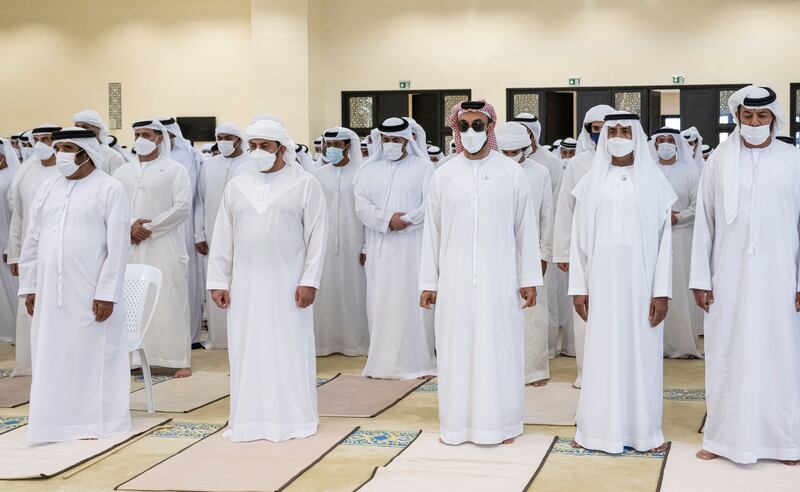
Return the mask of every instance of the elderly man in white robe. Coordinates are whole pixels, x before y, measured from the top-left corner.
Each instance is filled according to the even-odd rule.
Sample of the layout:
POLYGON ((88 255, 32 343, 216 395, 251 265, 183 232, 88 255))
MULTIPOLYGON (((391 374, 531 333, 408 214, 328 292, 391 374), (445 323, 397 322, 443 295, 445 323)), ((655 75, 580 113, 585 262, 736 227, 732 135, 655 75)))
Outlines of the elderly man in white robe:
POLYGON ((721 456, 737 463, 749 464, 761 459, 781 460, 793 466, 800 463, 800 330, 800 238, 797 230, 800 219, 800 150, 775 139, 785 121, 773 89, 750 85, 734 93, 727 103, 738 124, 726 141, 720 145, 706 164, 701 180, 694 231, 690 285, 697 303, 705 312, 706 394, 708 414, 699 459, 711 459, 721 456))
POLYGON ((636 115, 628 113, 606 115, 592 167, 572 192, 576 200, 571 247, 569 287, 577 313, 587 322, 583 379, 577 414, 577 429, 573 446, 620 454, 626 446, 641 451, 659 452, 665 448, 662 426, 663 388, 663 322, 671 295, 671 209, 676 197, 669 183, 650 155, 647 138, 636 115))
MULTIPOLYGON (((52 133, 62 128, 52 124, 45 124, 30 131, 29 138, 33 145, 33 153, 21 166, 14 176, 10 188, 8 198, 12 213, 6 250, 8 265, 13 276, 19 276, 18 265, 23 243, 28 233, 31 208, 37 192, 42 184, 59 175, 55 166, 56 160, 51 138, 52 133)), ((19 299, 16 318, 15 351, 16 365, 11 377, 31 375, 33 368, 33 358, 32 341, 36 338, 32 330, 32 319, 24 305, 24 299, 19 299)))
POLYGON ((366 279, 363 265, 366 259, 362 252, 364 241, 364 226, 357 216, 353 188, 355 178, 363 164, 358 136, 350 129, 337 127, 326 130, 323 135, 326 143, 326 155, 331 164, 317 169, 313 173, 319 181, 325 193, 328 215, 329 238, 325 252, 325 267, 322 275, 321 286, 314 312, 314 327, 317 356, 323 356, 338 353, 348 356, 358 356, 367 354, 369 347, 369 333, 366 306, 366 279))
MULTIPOLYGON (((590 169, 595 156, 595 150, 606 115, 616 113, 615 109, 607 105, 598 105, 589 109, 584 117, 576 148, 576 156, 569 160, 559 185, 559 192, 556 203, 553 244, 553 260, 563 272, 567 272, 569 268, 573 213, 575 206, 575 199, 571 192, 578 183, 590 169)), ((566 355, 576 357, 577 376, 573 386, 581 388, 584 345, 586 324, 578 314, 573 312, 572 321, 572 326, 574 346, 561 351, 566 355)))
MULTIPOLYGON (((530 178, 521 165, 497 152, 494 130, 496 115, 492 106, 482 101, 467 101, 453 107, 450 120, 457 146, 462 153, 437 170, 432 180, 426 217, 422 260, 420 270, 420 305, 429 309, 435 304, 440 430, 440 442, 451 445, 472 442, 478 444, 509 444, 523 432, 525 325, 522 310, 536 305, 536 287, 543 284, 537 225, 538 218, 530 189, 530 178)), ((546 352, 546 327, 542 326, 544 336, 546 352)))
POLYGON ((52 134, 60 176, 46 181, 38 191, 30 212, 30 226, 20 258, 20 296, 25 298, 27 312, 33 316, 33 332, 37 334, 34 346, 36 364, 31 386, 30 413, 27 436, 30 443, 41 443, 104 437, 129 431, 131 424, 129 405, 130 382, 123 289, 129 245, 130 213, 127 194, 120 182, 97 170, 95 163, 104 162, 100 146, 93 131, 72 127, 52 134))
POLYGON ((100 152, 102 156, 102 161, 98 163, 97 168, 112 176, 126 161, 120 153, 112 148, 107 142, 109 137, 108 130, 101 116, 95 110, 85 110, 74 114, 73 119, 76 126, 93 132, 96 136, 100 145, 100 152))
POLYGON ((367 363, 362 373, 366 377, 392 379, 410 379, 436 374, 433 321, 432 317, 418 305, 419 268, 425 210, 429 184, 434 168, 428 159, 426 149, 420 147, 413 137, 411 125, 406 119, 388 118, 373 133, 372 140, 381 142, 372 158, 360 170, 354 184, 356 214, 366 227, 365 234, 366 243, 367 311, 370 339, 367 363))
POLYGON ((678 130, 670 128, 662 128, 651 136, 651 154, 675 192, 677 199, 672 208, 671 220, 672 228, 673 260, 672 270, 673 296, 667 316, 664 322, 664 356, 670 358, 702 358, 695 330, 695 325, 702 322, 702 312, 696 305, 692 294, 688 287, 689 283, 690 257, 699 177, 691 157, 691 149, 678 130))
MULTIPOLYGON (((552 260, 552 229, 554 213, 550 174, 544 166, 525 157, 525 150, 530 146, 530 140, 525 128, 521 123, 509 122, 497 127, 497 146, 502 153, 520 165, 528 178, 532 205, 530 212, 535 214, 542 260, 541 267, 543 272, 547 271, 548 262, 552 260)), ((537 303, 535 307, 524 311, 525 332, 525 384, 536 386, 544 386, 550 377, 549 366, 549 334, 548 292, 541 288, 537 294, 537 303)))
POLYGON ((0 267, 0 341, 8 342, 14 340, 18 301, 17 295, 18 289, 18 279, 12 273, 10 268, 6 265, 8 236, 12 214, 9 194, 13 178, 19 168, 18 154, 8 139, 0 138, 0 251, 3 255, 3 263, 0 267))
POLYGON ((191 343, 187 282, 189 260, 186 253, 184 228, 191 215, 191 202, 192 196, 188 174, 183 166, 170 158, 170 142, 167 130, 158 120, 145 120, 134 123, 136 159, 123 165, 114 175, 124 186, 130 199, 131 213, 130 240, 132 244, 129 262, 151 265, 161 270, 163 276, 159 299, 144 345, 150 365, 175 369, 174 377, 187 377, 191 375, 191 343))
POLYGON ((247 135, 253 167, 231 180, 226 187, 216 222, 210 251, 207 288, 212 291, 212 299, 221 309, 228 309, 229 355, 231 376, 230 420, 226 434, 234 443, 264 439, 275 442, 314 435, 318 426, 313 304, 319 287, 324 263, 327 220, 324 193, 318 181, 295 163, 295 145, 282 125, 276 121, 262 120, 248 126, 247 135))
MULTIPOLYGON (((249 168, 250 158, 247 152, 244 134, 235 123, 224 123, 215 128, 215 135, 220 154, 206 160, 202 166, 198 182, 198 209, 194 217, 195 249, 201 255, 205 264, 213 236, 214 225, 222 199, 224 190, 229 181, 249 168)), ((205 344, 205 349, 227 349, 227 313, 210 300, 210 293, 206 292, 207 304, 208 339, 205 344)))

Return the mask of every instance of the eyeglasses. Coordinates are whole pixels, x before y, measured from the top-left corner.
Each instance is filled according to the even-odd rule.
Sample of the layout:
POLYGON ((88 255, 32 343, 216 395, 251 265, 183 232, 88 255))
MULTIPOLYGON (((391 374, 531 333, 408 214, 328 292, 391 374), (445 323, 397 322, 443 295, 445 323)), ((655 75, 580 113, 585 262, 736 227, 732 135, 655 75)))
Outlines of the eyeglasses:
POLYGON ((459 131, 463 133, 468 131, 470 127, 476 132, 482 132, 486 130, 486 123, 482 120, 478 119, 473 121, 471 125, 465 120, 460 120, 458 125, 459 131))

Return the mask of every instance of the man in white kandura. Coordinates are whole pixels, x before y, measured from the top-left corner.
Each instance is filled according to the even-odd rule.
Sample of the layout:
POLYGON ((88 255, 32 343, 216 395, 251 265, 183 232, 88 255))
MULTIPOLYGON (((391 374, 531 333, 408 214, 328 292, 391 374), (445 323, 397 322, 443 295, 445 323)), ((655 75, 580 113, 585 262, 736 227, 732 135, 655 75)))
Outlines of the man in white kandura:
MULTIPOLYGON (((28 232, 31 208, 37 192, 42 184, 59 175, 55 166, 56 160, 51 138, 52 132, 62 129, 52 124, 45 124, 32 130, 29 137, 33 143, 33 155, 23 162, 13 178, 8 196, 12 214, 9 230, 8 242, 6 247, 7 261, 13 276, 18 276, 18 264, 22 246, 28 232)), ((32 331, 32 318, 28 313, 23 299, 19 299, 16 320, 15 350, 16 364, 12 376, 23 376, 32 374, 34 352, 31 345, 35 335, 32 331)))
MULTIPOLYGON (((532 205, 532 212, 536 218, 542 260, 541 267, 543 272, 547 270, 547 262, 552 259, 552 227, 554 214, 550 174, 544 166, 525 157, 525 150, 530 146, 530 140, 524 126, 516 122, 508 122, 497 128, 497 144, 502 153, 520 165, 528 178, 532 205)), ((547 291, 541 288, 537 293, 537 305, 524 311, 525 357, 525 384, 536 386, 544 386, 550 377, 549 368, 549 321, 547 291)))
POLYGON ((0 138, 0 251, 3 255, 3 261, 0 265, 0 341, 6 342, 13 341, 15 337, 15 328, 18 304, 17 294, 18 290, 18 279, 12 273, 6 263, 8 238, 12 214, 10 198, 9 194, 13 178, 19 168, 18 154, 8 139, 0 138))
POLYGON ((356 213, 366 228, 366 241, 367 313, 369 325, 370 343, 367 362, 362 374, 367 377, 394 379, 409 379, 436 374, 436 361, 434 353, 433 317, 418 305, 419 268, 425 210, 429 184, 434 168, 428 158, 426 149, 420 147, 413 137, 411 125, 406 119, 388 118, 372 134, 373 142, 381 142, 372 157, 360 170, 354 184, 356 213))
POLYGON ((130 431, 130 380, 123 289, 129 246, 130 211, 126 192, 120 182, 95 168, 104 158, 94 132, 73 126, 52 134, 60 176, 49 180, 41 186, 30 210, 31 217, 20 260, 20 296, 25 298, 27 312, 33 316, 33 333, 37 334, 34 346, 36 364, 31 386, 30 413, 27 436, 31 444, 103 437, 130 431))
POLYGON ((591 168, 572 192, 576 200, 570 258, 569 294, 573 296, 576 312, 587 322, 583 380, 577 414, 577 429, 573 446, 620 454, 626 446, 642 451, 662 451, 665 445, 662 429, 663 369, 663 322, 671 295, 671 208, 676 198, 671 186, 650 155, 647 139, 635 114, 621 113, 606 115, 591 168))
POLYGON ((688 287, 689 283, 690 257, 699 177, 691 157, 691 149, 678 130, 667 128, 661 128, 651 138, 651 153, 658 166, 665 175, 677 197, 672 207, 671 221, 672 227, 673 260, 672 271, 673 296, 664 325, 664 356, 670 358, 702 358, 702 354, 698 348, 698 338, 695 332, 695 324, 702 321, 702 312, 696 305, 692 294, 688 287))
POLYGON ((549 151, 541 147, 539 142, 541 135, 541 124, 537 117, 529 113, 520 113, 510 121, 519 123, 526 128, 530 141, 529 147, 525 154, 527 158, 545 167, 550 174, 551 187, 554 189, 559 185, 563 172, 558 158, 549 151))
POLYGON ((698 195, 694 233, 690 284, 698 305, 705 310, 706 393, 708 414, 704 432, 703 448, 697 458, 710 459, 722 456, 738 463, 754 463, 760 459, 781 460, 790 465, 800 464, 800 291, 800 273, 798 225, 800 221, 800 150, 775 138, 785 121, 773 89, 748 86, 730 96, 729 107, 738 124, 729 138, 716 149, 705 166, 698 195))
POLYGON ((322 274, 327 221, 324 194, 317 180, 295 163, 295 145, 282 125, 275 121, 263 120, 250 125, 246 131, 253 167, 231 180, 225 189, 216 222, 209 257, 207 288, 212 291, 212 299, 221 309, 228 309, 229 357, 231 376, 230 420, 226 435, 235 442, 264 439, 275 442, 314 435, 318 424, 316 382, 316 366, 312 307, 322 274))
POLYGON ((697 173, 701 175, 705 166, 705 161, 703 158, 703 139, 696 127, 693 126, 681 132, 682 137, 686 141, 690 148, 692 162, 697 173))
POLYGON ((163 276, 159 299, 144 345, 150 365, 176 369, 175 377, 187 377, 191 375, 190 358, 189 306, 187 300, 187 266, 189 261, 186 252, 184 233, 185 222, 191 219, 191 193, 188 174, 183 166, 170 158, 170 142, 167 131, 157 119, 134 122, 136 159, 123 165, 114 175, 123 185, 128 193, 131 207, 130 241, 132 245, 129 263, 151 265, 161 270, 163 276))
MULTIPOLYGON (((596 147, 604 121, 605 116, 616 112, 615 108, 605 105, 598 105, 589 109, 584 117, 583 123, 576 147, 576 156, 569 160, 559 185, 559 193, 556 202, 553 243, 553 260, 563 272, 567 272, 569 268, 573 213, 575 206, 575 200, 572 191, 578 183, 590 169, 595 156, 596 147)), ((574 387, 581 388, 586 323, 574 312, 572 317, 574 352, 570 352, 568 346, 563 354, 576 357, 577 375, 574 387)))
POLYGON ((97 168, 112 176, 126 161, 120 153, 113 149, 107 143, 109 135, 108 130, 99 113, 93 110, 84 110, 73 115, 73 120, 76 126, 93 132, 98 140, 100 147, 100 152, 103 160, 97 164, 97 168))
POLYGON ((529 178, 521 166, 498 152, 494 134, 495 110, 483 101, 468 101, 454 106, 450 120, 458 150, 463 152, 438 169, 433 178, 427 211, 420 276, 420 305, 429 309, 435 304, 439 410, 441 442, 453 445, 469 442, 480 444, 508 444, 523 432, 524 359, 523 309, 536 305, 536 286, 542 285, 537 218, 530 193, 529 178))
POLYGON ((329 237, 325 254, 325 266, 322 277, 320 290, 314 310, 314 326, 317 356, 322 356, 339 353, 349 356, 365 355, 369 348, 369 334, 366 310, 366 282, 362 250, 364 243, 364 226, 356 214, 353 186, 355 177, 363 165, 359 138, 353 131, 345 128, 337 127, 328 130, 323 134, 326 144, 326 156, 331 163, 313 171, 324 190, 327 204, 329 237))
MULTIPOLYGON (((244 135, 235 123, 223 123, 214 130, 220 154, 206 160, 202 166, 198 180, 199 208, 195 216, 195 247, 206 262, 210 244, 212 240, 215 222, 225 188, 229 181, 246 170, 250 162, 249 155, 246 151, 246 145, 244 135)), ((208 338, 205 349, 227 349, 227 313, 210 300, 210 293, 207 294, 208 325, 208 338)))

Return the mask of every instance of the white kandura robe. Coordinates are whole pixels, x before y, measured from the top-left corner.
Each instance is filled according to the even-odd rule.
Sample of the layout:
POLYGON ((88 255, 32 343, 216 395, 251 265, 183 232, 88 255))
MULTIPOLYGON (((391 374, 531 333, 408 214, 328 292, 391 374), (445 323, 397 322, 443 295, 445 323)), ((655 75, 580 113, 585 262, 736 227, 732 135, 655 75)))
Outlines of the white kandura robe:
POLYGON ((169 158, 160 157, 152 161, 140 163, 138 159, 123 165, 114 176, 123 184, 128 194, 131 206, 131 221, 138 219, 148 219, 152 221, 143 226, 153 232, 149 238, 137 245, 132 245, 128 262, 151 265, 162 271, 162 282, 159 300, 144 345, 150 365, 173 368, 190 368, 191 344, 189 325, 189 306, 187 300, 187 266, 189 262, 186 252, 184 225, 191 215, 191 192, 188 175, 183 166, 169 158))
POLYGON ((369 333, 366 308, 366 283, 365 270, 359 260, 364 243, 364 226, 356 214, 353 186, 355 177, 361 167, 349 162, 344 168, 331 165, 321 167, 313 172, 325 192, 328 214, 328 225, 329 237, 325 254, 325 266, 314 310, 314 326, 317 356, 339 353, 349 356, 365 355, 369 348, 369 333))
MULTIPOLYGON (((545 287, 547 294, 547 305, 549 321, 549 358, 554 359, 558 353, 574 357, 575 353, 573 323, 573 306, 572 301, 568 294, 568 273, 559 269, 557 263, 553 261, 548 267, 544 277, 545 287), (559 336, 562 342, 559 349, 559 336)), ((558 183, 554 183, 553 196, 553 214, 555 215, 556 204, 558 200, 564 173, 566 167, 567 159, 559 159, 559 165, 561 169, 558 183)), ((551 234, 551 244, 553 239, 551 234)))
POLYGON ((523 433, 524 361, 524 320, 519 288, 542 285, 537 218, 526 174, 517 163, 493 150, 489 156, 479 161, 471 161, 462 155, 454 158, 437 170, 432 180, 426 217, 419 289, 438 292, 435 313, 440 431, 442 440, 450 445, 469 441, 479 444, 496 444, 523 433))
MULTIPOLYGON (((572 233, 572 224, 575 205, 575 199, 572 192, 591 167, 595 154, 595 150, 587 150, 577 155, 568 161, 567 166, 561 179, 559 194, 556 204, 556 209, 554 225, 553 252, 553 263, 570 263, 570 248, 572 233)), ((564 351, 568 355, 574 355, 576 360, 577 374, 574 386, 580 389, 582 382, 582 375, 586 327, 586 323, 572 308, 572 317, 574 354, 564 351)))
MULTIPOLYGON (((573 192, 578 198, 573 225, 570 267, 570 295, 589 295, 589 307, 584 358, 584 372, 578 408, 575 441, 585 448, 620 454, 627 445, 642 452, 664 444, 662 428, 663 386, 663 323, 653 328, 648 319, 652 297, 671 297, 671 230, 668 204, 663 211, 643 210, 645 204, 639 203, 634 183, 635 165, 627 167, 610 166, 599 197, 594 218, 589 217, 591 210, 579 201, 590 193, 588 177, 582 180, 573 192), (650 223, 647 230, 642 230, 642 221, 659 215, 660 227, 650 223), (660 237, 645 237, 654 229, 659 232, 660 237), (593 223, 594 234, 587 228, 586 223, 593 223)), ((659 190, 642 190, 644 194, 659 196, 659 190)))
POLYGON ((233 179, 226 188, 215 226, 209 261, 208 289, 229 290, 231 302, 228 319, 231 380, 230 419, 226 435, 234 442, 266 439, 274 442, 310 436, 315 433, 318 425, 313 317, 313 306, 303 309, 296 306, 295 295, 298 286, 319 287, 324 262, 326 223, 325 196, 317 180, 294 163, 274 173, 265 173, 249 170, 233 179))
POLYGON ((422 245, 423 224, 429 183, 434 170, 429 160, 407 155, 404 159, 394 162, 384 159, 368 161, 361 169, 354 184, 356 212, 365 227, 366 241, 367 313, 369 326, 370 344, 367 362, 362 374, 367 377, 394 379, 408 379, 437 374, 434 347, 433 315, 419 306, 419 264, 422 245), (404 219, 411 224, 401 231, 390 231, 388 225, 392 215, 397 212, 405 212, 404 219))
MULTIPOLYGON (((204 241, 210 246, 213 236, 214 225, 222 199, 224 190, 229 181, 248 169, 252 162, 244 151, 240 156, 228 158, 220 154, 206 160, 201 168, 198 183, 198 199, 199 205, 194 218, 195 222, 195 243, 200 243, 204 241)), ((205 345, 205 349, 226 349, 228 345, 227 336, 227 311, 219 308, 210 298, 210 292, 205 290, 208 327, 208 339, 205 345)), ((205 269, 208 260, 208 256, 202 256, 202 261, 205 269)), ((201 281, 205 285, 205 278, 201 281)))
POLYGON ((100 169, 111 176, 121 167, 126 163, 125 159, 116 151, 107 145, 102 145, 100 149, 103 160, 97 168, 100 169))
MULTIPOLYGON (((30 218, 30 210, 37 192, 42 184, 60 175, 54 164, 50 166, 43 166, 40 160, 34 156, 21 164, 13 178, 9 194, 9 201, 11 205, 12 215, 7 246, 8 256, 7 261, 9 265, 18 263, 23 243, 27 234, 30 218)), ((33 352, 31 344, 36 335, 32 331, 32 317, 27 313, 24 297, 18 300, 16 323, 15 350, 16 364, 12 376, 31 375, 33 366, 33 352)))
POLYGON ((695 320, 702 312, 695 302, 693 294, 688 288, 689 280, 691 246, 699 178, 693 163, 677 162, 671 165, 659 165, 678 198, 671 209, 678 215, 678 221, 672 228, 673 259, 672 266, 673 295, 664 324, 664 356, 671 358, 686 358, 690 357, 703 358, 698 348, 698 340, 695 330, 695 320))
MULTIPOLYGON (((18 290, 18 279, 12 275, 9 267, 3 262, 0 266, 0 341, 13 341, 15 337, 18 300, 17 294, 18 290)), ((0 252, 7 253, 8 238, 12 214, 9 196, 13 175, 10 168, 0 169, 0 252)))
MULTIPOLYGON (((524 310, 525 358, 525 385, 536 381, 549 379, 549 334, 548 291, 543 287, 537 290, 537 302, 535 306, 524 310)), ((531 211, 536 219, 541 255, 541 259, 548 262, 552 260, 552 232, 554 216, 552 186, 547 168, 527 158, 521 166, 528 179, 530 191, 531 211)))
POLYGON ((97 169, 80 181, 58 177, 42 185, 32 207, 29 227, 20 260, 20 296, 36 294, 32 331, 37 335, 33 344, 36 363, 30 394, 30 417, 27 434, 30 443, 56 442, 86 438, 99 438, 130 431, 130 382, 123 286, 130 242, 130 214, 127 194, 120 183, 97 169), (107 320, 97 323, 93 311, 93 300, 114 302, 113 312, 107 320))
POLYGON ((738 214, 731 224, 725 221, 723 180, 727 150, 721 148, 709 158, 701 178, 694 232, 690 288, 713 290, 715 301, 705 318, 706 398, 708 413, 704 433, 703 449, 740 463, 754 463, 757 459, 800 460, 800 315, 795 310, 795 293, 800 291, 798 224, 800 220, 800 153, 790 145, 776 141, 761 151, 741 148, 741 166, 739 174, 738 214))

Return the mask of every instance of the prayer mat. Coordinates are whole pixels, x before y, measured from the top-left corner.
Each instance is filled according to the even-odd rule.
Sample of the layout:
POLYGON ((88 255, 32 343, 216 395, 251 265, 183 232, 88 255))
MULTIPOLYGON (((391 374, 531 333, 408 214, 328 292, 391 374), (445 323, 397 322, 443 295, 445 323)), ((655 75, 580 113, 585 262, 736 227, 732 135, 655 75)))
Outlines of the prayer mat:
POLYGON ((95 440, 78 440, 44 444, 30 445, 27 440, 27 424, 0 436, 0 480, 10 480, 48 478, 63 473, 107 452, 169 421, 169 419, 146 417, 148 418, 133 418, 131 432, 95 440))
POLYGON ((693 491, 718 492, 786 491, 797 490, 800 479, 800 471, 797 466, 787 466, 779 461, 763 460, 751 465, 738 465, 724 458, 709 460, 700 460, 694 455, 702 448, 701 444, 693 444, 672 442, 668 451, 662 469, 657 492, 678 492, 693 491))
POLYGON ((20 376, 16 377, 8 377, 0 379, 0 408, 14 408, 28 403, 30 399, 31 376, 20 376))
POLYGON ((350 375, 339 375, 318 387, 318 411, 320 416, 333 417, 356 417, 369 418, 377 416, 392 407, 408 395, 427 382, 430 378, 403 380, 374 379, 350 375))
POLYGON ((575 426, 577 409, 580 391, 567 383, 550 383, 541 387, 534 387, 529 385, 525 387, 524 413, 523 420, 525 424, 563 426, 575 426))
POLYGON ((317 434, 303 439, 294 439, 278 443, 263 440, 248 442, 233 443, 219 431, 201 440, 118 486, 114 490, 217 492, 261 491, 268 492, 282 490, 315 464, 359 428, 348 425, 324 422, 319 425, 317 434))
POLYGON ((531 485, 542 467, 556 438, 533 434, 525 434, 516 438, 512 444, 485 446, 468 443, 457 446, 449 446, 438 442, 439 433, 422 433, 384 467, 376 467, 370 479, 357 489, 362 492, 375 491, 386 492, 418 490, 431 490, 486 491, 501 492, 508 491, 519 492, 531 485))
MULTIPOLYGON (((209 372, 193 372, 192 376, 185 378, 173 378, 160 383, 153 386, 153 392, 156 412, 187 413, 227 397, 230 392, 230 383, 228 374, 209 372)), ((131 393, 131 410, 147 411, 146 393, 144 388, 131 393)))

